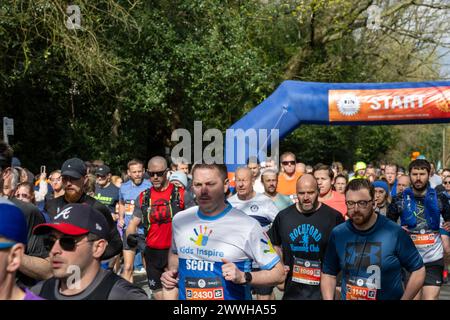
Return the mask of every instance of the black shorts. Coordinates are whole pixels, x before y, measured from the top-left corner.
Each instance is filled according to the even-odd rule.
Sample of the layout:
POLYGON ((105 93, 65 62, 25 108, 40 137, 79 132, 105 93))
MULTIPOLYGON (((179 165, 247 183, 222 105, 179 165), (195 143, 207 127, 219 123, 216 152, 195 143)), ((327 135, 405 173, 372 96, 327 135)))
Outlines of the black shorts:
MULTIPOLYGON (((145 235, 139 234, 137 240, 138 238, 138 244, 136 248, 133 248, 140 252, 144 252, 145 248, 146 248, 145 235)), ((129 247, 127 243, 126 231, 124 231, 124 234, 122 239, 123 241, 123 250, 131 250, 133 249, 129 247)))
MULTIPOLYGON (((436 261, 427 263, 424 264, 426 273, 425 280, 423 286, 436 286, 441 287, 443 283, 444 260, 442 259, 436 261)), ((410 273, 406 271, 405 271, 401 273, 405 275, 405 286, 410 277, 410 273)))
POLYGON ((425 265, 426 275, 425 279, 424 286, 437 286, 441 287, 443 283, 444 259, 439 259, 441 260, 423 264, 425 265))
POLYGON ((153 249, 146 246, 144 253, 144 257, 146 264, 146 271, 150 289, 153 290, 157 290, 163 288, 160 280, 162 273, 166 270, 163 270, 167 267, 168 259, 169 249, 153 249))

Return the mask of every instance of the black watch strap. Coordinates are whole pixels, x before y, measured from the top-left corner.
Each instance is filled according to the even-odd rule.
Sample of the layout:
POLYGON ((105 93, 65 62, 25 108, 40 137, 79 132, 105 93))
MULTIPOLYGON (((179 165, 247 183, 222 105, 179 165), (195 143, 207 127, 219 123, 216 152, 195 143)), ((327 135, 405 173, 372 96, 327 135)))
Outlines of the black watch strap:
POLYGON ((245 283, 243 284, 250 284, 253 278, 251 272, 245 272, 245 283))

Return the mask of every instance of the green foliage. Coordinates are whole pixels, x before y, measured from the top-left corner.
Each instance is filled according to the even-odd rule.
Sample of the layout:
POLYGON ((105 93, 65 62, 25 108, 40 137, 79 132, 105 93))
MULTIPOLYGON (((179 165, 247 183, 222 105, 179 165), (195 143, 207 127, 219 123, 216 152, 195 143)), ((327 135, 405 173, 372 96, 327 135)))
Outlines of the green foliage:
MULTIPOLYGON (((164 153, 174 129, 182 127, 192 130, 194 120, 202 120, 204 128, 226 129, 263 100, 285 79, 337 82, 402 81, 419 78, 432 79, 436 77, 435 57, 430 49, 419 50, 416 42, 409 40, 402 43, 388 32, 380 33, 366 33, 360 24, 365 22, 364 11, 371 1, 337 0, 281 1, 265 4, 261 1, 211 0, 83 0, 77 1, 82 13, 81 30, 68 30, 65 24, 67 3, 56 0, 11 0, 0 2, 0 114, 15 118, 15 135, 11 141, 16 153, 26 166, 35 171, 43 162, 52 169, 57 168, 68 157, 77 156, 87 159, 101 158, 117 170, 133 157, 146 160, 152 155, 164 153), (353 37, 359 29, 360 39, 353 37)), ((339 160, 348 165, 357 160, 379 160, 390 149, 396 148, 399 136, 396 129, 384 127, 352 127, 302 126, 283 142, 283 148, 299 151, 299 158, 309 163, 339 160)))

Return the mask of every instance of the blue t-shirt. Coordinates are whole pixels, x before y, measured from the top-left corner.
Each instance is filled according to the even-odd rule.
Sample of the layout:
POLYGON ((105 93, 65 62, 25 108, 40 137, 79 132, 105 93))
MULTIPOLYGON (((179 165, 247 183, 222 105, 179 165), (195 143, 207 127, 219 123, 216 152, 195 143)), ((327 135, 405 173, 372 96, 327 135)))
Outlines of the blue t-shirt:
POLYGON ((333 229, 326 252, 322 272, 326 274, 335 275, 342 270, 342 300, 352 299, 367 300, 399 300, 403 294, 401 270, 402 267, 411 272, 418 270, 423 266, 423 261, 412 240, 402 228, 382 215, 378 215, 375 225, 368 230, 362 231, 355 229, 350 219, 333 229))
MULTIPOLYGON (((125 223, 124 230, 126 227, 129 223, 132 218, 135 206, 135 202, 140 193, 145 190, 151 188, 152 185, 150 181, 144 179, 142 183, 137 186, 130 180, 122 184, 119 191, 119 201, 125 205, 125 210, 124 223, 125 223)), ((143 229, 139 227, 139 233, 143 234, 143 229)))

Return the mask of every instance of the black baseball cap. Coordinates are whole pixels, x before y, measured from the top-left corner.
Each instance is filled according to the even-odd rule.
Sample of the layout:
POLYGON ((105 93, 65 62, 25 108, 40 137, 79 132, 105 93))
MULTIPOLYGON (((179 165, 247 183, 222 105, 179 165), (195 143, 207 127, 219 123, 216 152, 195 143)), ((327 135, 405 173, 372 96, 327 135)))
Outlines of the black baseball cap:
POLYGON ((106 218, 99 211, 84 203, 80 204, 71 204, 65 205, 59 213, 53 218, 52 222, 37 225, 33 230, 34 235, 40 235, 49 233, 53 229, 67 235, 77 236, 92 233, 98 235, 100 238, 108 240, 109 236, 109 227, 106 218))
POLYGON ((79 179, 83 177, 87 174, 87 169, 85 164, 81 159, 77 158, 73 158, 66 160, 63 164, 61 170, 61 175, 64 176, 68 176, 72 177, 76 179, 79 179))
POLYGON ((111 172, 109 167, 106 165, 101 165, 96 169, 95 174, 101 176, 105 176, 109 174, 111 172))

